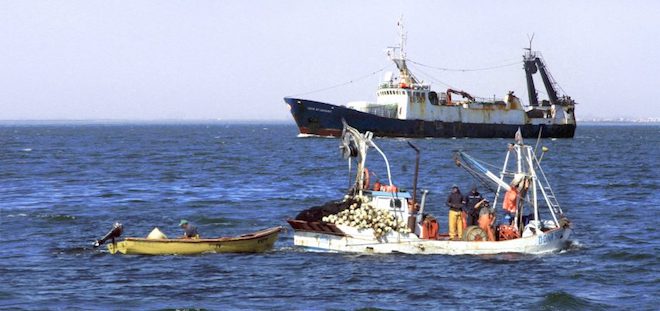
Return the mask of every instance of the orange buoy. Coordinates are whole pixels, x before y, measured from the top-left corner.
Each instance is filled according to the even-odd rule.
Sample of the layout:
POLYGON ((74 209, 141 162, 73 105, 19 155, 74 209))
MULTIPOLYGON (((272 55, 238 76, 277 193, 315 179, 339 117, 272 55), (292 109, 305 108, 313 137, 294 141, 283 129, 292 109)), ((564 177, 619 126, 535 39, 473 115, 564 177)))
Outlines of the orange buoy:
POLYGON ((437 239, 438 235, 439 226, 436 219, 432 217, 426 217, 422 224, 422 229, 421 238, 424 239, 437 239))

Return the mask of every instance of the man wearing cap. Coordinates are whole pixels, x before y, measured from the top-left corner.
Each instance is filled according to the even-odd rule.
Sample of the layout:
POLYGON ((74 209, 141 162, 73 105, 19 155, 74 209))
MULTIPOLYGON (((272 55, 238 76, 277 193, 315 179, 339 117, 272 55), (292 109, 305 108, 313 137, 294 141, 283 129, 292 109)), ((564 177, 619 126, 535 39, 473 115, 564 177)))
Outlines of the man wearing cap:
POLYGON ((478 221, 480 213, 480 209, 482 202, 484 199, 482 195, 478 191, 476 185, 473 185, 471 190, 469 194, 465 196, 464 201, 466 205, 465 207, 466 217, 467 215, 466 224, 468 226, 473 226, 478 225, 478 221))
POLYGON ((446 203, 449 208, 449 219, 448 223, 449 227, 449 237, 453 240, 462 238, 463 231, 462 210, 463 204, 465 203, 459 189, 457 185, 453 184, 451 192, 446 203))
POLYGON ((184 230, 184 234, 181 238, 188 239, 192 239, 199 238, 199 235, 196 227, 191 225, 187 220, 183 219, 180 222, 179 226, 184 230))

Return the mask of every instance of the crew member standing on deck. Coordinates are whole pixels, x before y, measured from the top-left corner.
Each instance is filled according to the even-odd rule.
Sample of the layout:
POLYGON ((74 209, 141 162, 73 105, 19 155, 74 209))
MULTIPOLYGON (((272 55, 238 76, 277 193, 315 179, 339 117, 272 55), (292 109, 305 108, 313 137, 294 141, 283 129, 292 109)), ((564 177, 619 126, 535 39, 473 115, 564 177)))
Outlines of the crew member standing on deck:
POLYGON ((515 215, 517 210, 518 200, 518 196, 519 192, 516 183, 511 183, 510 188, 505 194, 503 204, 503 208, 505 212, 505 221, 509 224, 513 224, 513 219, 515 215))
POLYGON ((462 207, 464 203, 463 198, 457 185, 453 185, 451 192, 448 198, 446 203, 449 208, 449 219, 448 223, 449 227, 449 237, 453 240, 462 238, 463 230, 462 211, 462 207))
POLYGON ((495 217, 494 210, 491 209, 489 204, 487 200, 483 200, 478 203, 480 206, 479 211, 478 226, 487 233, 488 241, 495 241, 495 231, 493 227, 495 221, 495 217))
POLYGON ((478 221, 480 209, 480 204, 477 204, 483 200, 482 195, 478 191, 476 185, 473 185, 471 190, 469 194, 465 196, 464 201, 466 205, 466 211, 465 211, 467 215, 466 226, 473 226, 478 225, 478 221))

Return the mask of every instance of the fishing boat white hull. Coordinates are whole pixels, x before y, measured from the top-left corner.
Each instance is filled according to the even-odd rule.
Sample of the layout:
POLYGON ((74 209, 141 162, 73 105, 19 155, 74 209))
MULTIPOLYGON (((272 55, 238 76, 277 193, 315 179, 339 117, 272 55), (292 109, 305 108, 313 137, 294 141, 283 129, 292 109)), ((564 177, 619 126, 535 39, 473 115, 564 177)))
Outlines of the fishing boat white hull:
POLYGON ((420 239, 414 233, 406 234, 392 232, 379 240, 374 238, 371 230, 359 230, 346 226, 336 226, 343 231, 346 235, 309 231, 294 231, 294 245, 318 251, 359 253, 394 253, 419 254, 468 255, 477 255, 507 253, 540 254, 561 251, 569 246, 569 237, 573 231, 569 228, 558 228, 526 237, 503 241, 468 241, 434 240, 420 239))
MULTIPOLYGON (((497 186, 495 197, 496 204, 501 190, 507 192, 501 197, 502 207, 507 216, 498 225, 495 210, 483 198, 471 208, 480 207, 478 226, 456 223, 466 227, 460 239, 450 240, 448 235, 439 234, 439 225, 436 218, 424 212, 427 191, 422 191, 421 200, 417 200, 417 183, 419 160, 419 149, 408 143, 417 153, 412 193, 397 188, 392 181, 389 160, 372 140, 372 133, 361 133, 345 123, 340 148, 342 156, 349 161, 349 175, 353 157, 357 160, 355 181, 343 200, 329 202, 303 210, 295 218, 286 220, 294 230, 294 245, 315 250, 336 252, 465 255, 478 255, 508 253, 539 254, 559 251, 568 247, 571 233, 570 221, 564 214, 531 146, 522 144, 522 133, 516 132, 516 144, 509 144, 502 171, 498 177, 473 158, 460 151, 454 158, 454 162, 482 182, 489 180, 497 186), (365 166, 368 147, 376 149, 386 164, 388 183, 384 185, 377 181, 371 188, 369 180, 370 173, 365 166), (517 168, 512 172, 507 170, 511 153, 517 168), (544 204, 548 211, 542 214, 538 208, 544 204)), ((451 195, 446 205, 455 210, 464 208, 461 204, 451 201, 451 195)), ((458 194, 463 205, 467 203, 455 188, 453 194, 458 194)), ((487 184, 494 191, 495 186, 487 184)))

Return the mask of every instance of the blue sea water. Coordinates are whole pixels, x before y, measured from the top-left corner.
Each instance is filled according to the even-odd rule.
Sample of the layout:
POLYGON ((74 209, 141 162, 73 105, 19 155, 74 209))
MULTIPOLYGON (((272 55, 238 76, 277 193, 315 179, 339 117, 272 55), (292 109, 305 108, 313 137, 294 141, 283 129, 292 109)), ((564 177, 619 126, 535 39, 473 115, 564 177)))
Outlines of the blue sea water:
MULTIPOLYGON (((208 254, 196 256, 139 256, 111 255, 103 249, 92 249, 92 241, 106 233, 116 220, 125 224, 124 236, 144 236, 155 226, 171 236, 179 235, 178 221, 183 217, 196 224, 204 237, 232 235, 276 225, 286 226, 285 219, 310 206, 342 197, 347 185, 347 163, 339 158, 336 138, 298 138, 296 127, 288 124, 0 124, 0 308, 49 309, 163 309, 172 308, 306 310, 377 308, 394 310, 479 309, 518 308, 552 310, 617 309, 655 310, 660 302, 660 235, 657 229, 660 207, 660 125, 580 125, 574 139, 545 140, 541 143, 550 149, 544 158, 545 169, 563 207, 576 228, 571 249, 552 255, 444 256, 368 255, 307 252, 292 246, 292 230, 282 234, 272 251, 260 254, 208 254)), ((420 187, 431 191, 426 208, 439 217, 446 232, 446 211, 442 203, 453 182, 465 189, 473 183, 469 175, 453 164, 452 153, 459 148, 493 164, 501 165, 508 139, 412 139, 421 150, 420 187)), ((396 185, 411 188, 415 155, 403 139, 376 139, 390 160, 396 185)), ((372 152, 370 169, 385 179, 385 169, 372 152)))

